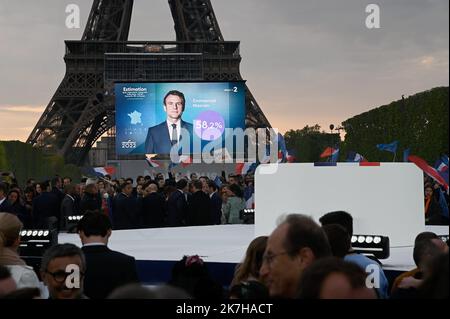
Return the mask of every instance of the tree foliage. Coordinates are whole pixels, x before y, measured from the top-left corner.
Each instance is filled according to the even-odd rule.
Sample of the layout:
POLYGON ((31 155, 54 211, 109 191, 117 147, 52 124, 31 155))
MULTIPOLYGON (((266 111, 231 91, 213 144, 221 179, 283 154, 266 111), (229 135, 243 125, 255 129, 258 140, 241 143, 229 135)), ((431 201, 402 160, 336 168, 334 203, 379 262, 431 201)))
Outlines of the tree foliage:
POLYGON ((56 174, 63 176, 69 176, 74 180, 79 180, 81 176, 79 169, 75 166, 70 164, 66 165, 62 157, 55 155, 46 155, 41 150, 34 148, 29 144, 18 141, 0 141, 0 171, 8 171, 13 172, 20 184, 23 185, 28 178, 33 178, 39 181, 50 179, 56 174))
POLYGON ((417 155, 432 163, 443 153, 448 154, 449 136, 449 114, 448 87, 438 87, 391 103, 377 108, 356 116, 345 121, 342 124, 346 132, 345 140, 341 149, 344 152, 355 151, 361 154, 371 161, 392 161, 393 153, 384 152, 377 149, 375 145, 389 143, 398 140, 397 161, 402 161, 402 153, 404 149, 410 148, 412 154, 417 155))
POLYGON ((293 150, 295 154, 297 162, 316 162, 320 160, 320 155, 326 147, 334 147, 338 145, 340 141, 339 135, 323 132, 318 124, 311 126, 306 126, 302 129, 295 130, 291 130, 285 133, 284 137, 286 142, 286 146, 288 150, 293 150))

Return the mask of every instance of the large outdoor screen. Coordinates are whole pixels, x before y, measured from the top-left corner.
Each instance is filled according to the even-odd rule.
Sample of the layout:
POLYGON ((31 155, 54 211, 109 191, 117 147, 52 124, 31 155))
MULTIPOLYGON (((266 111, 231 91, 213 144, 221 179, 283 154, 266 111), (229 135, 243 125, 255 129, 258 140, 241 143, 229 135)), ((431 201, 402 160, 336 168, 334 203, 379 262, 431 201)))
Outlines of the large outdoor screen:
MULTIPOLYGON (((189 132, 193 140, 198 139, 202 145, 212 141, 218 142, 224 140, 227 128, 240 128, 245 129, 245 87, 244 82, 210 82, 190 83, 117 83, 115 87, 116 109, 116 149, 118 155, 143 154, 169 154, 172 146, 183 138, 180 132, 189 132)), ((231 154, 233 150, 228 150, 231 154)))

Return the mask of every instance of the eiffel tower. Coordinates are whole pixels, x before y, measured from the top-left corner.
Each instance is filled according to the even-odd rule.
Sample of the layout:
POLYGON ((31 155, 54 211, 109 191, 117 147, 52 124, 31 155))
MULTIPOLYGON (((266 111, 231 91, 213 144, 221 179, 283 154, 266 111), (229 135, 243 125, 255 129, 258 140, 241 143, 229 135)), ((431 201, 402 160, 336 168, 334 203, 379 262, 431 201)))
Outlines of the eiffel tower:
MULTIPOLYGON (((224 41, 223 37, 212 7, 210 0, 168 0, 175 25, 176 42, 128 41, 133 4, 133 0, 94 0, 81 41, 65 41, 66 50, 65 54, 66 72, 62 81, 27 140, 32 145, 58 154, 64 157, 66 162, 83 165, 92 146, 105 133, 115 129, 115 104, 113 92, 114 81, 231 81, 242 80, 239 68, 241 57, 239 51, 240 42, 224 41)), ((249 89, 246 86, 246 127, 271 127, 269 123, 249 89)))

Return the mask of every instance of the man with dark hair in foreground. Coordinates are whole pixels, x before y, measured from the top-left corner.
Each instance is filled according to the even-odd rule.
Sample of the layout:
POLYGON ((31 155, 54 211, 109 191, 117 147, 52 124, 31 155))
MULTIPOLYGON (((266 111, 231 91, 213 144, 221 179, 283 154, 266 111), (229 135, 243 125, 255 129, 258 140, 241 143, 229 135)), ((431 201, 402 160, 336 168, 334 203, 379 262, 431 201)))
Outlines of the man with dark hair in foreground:
POLYGON ((91 212, 87 212, 80 221, 78 227, 78 232, 83 245, 82 249, 85 255, 87 268, 84 281, 85 287, 85 294, 92 299, 104 299, 115 289, 126 284, 139 282, 134 258, 118 252, 111 250, 107 247, 108 242, 111 235, 111 224, 107 216, 99 213, 91 212))

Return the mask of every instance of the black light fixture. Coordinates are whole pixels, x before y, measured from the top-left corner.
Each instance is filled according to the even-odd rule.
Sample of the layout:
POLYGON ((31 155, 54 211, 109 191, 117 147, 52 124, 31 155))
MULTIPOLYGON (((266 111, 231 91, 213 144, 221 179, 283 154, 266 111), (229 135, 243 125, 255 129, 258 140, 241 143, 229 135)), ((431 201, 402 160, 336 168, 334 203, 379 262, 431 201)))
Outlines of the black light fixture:
POLYGON ((66 228, 68 232, 76 232, 77 227, 79 222, 83 217, 83 215, 74 215, 70 216, 67 216, 66 219, 66 228))
POLYGON ((379 259, 387 259, 390 255, 390 246, 389 237, 385 236, 377 235, 353 235, 351 239, 351 244, 354 251, 366 255, 372 255, 379 259))
POLYGON ((240 211, 240 219, 243 220, 244 224, 254 224, 255 209, 251 208, 246 208, 240 211))
POLYGON ((56 229, 52 231, 47 229, 25 229, 20 231, 20 238, 19 252, 21 257, 41 257, 45 251, 45 250, 54 245, 57 244, 57 240, 58 238, 56 229))

